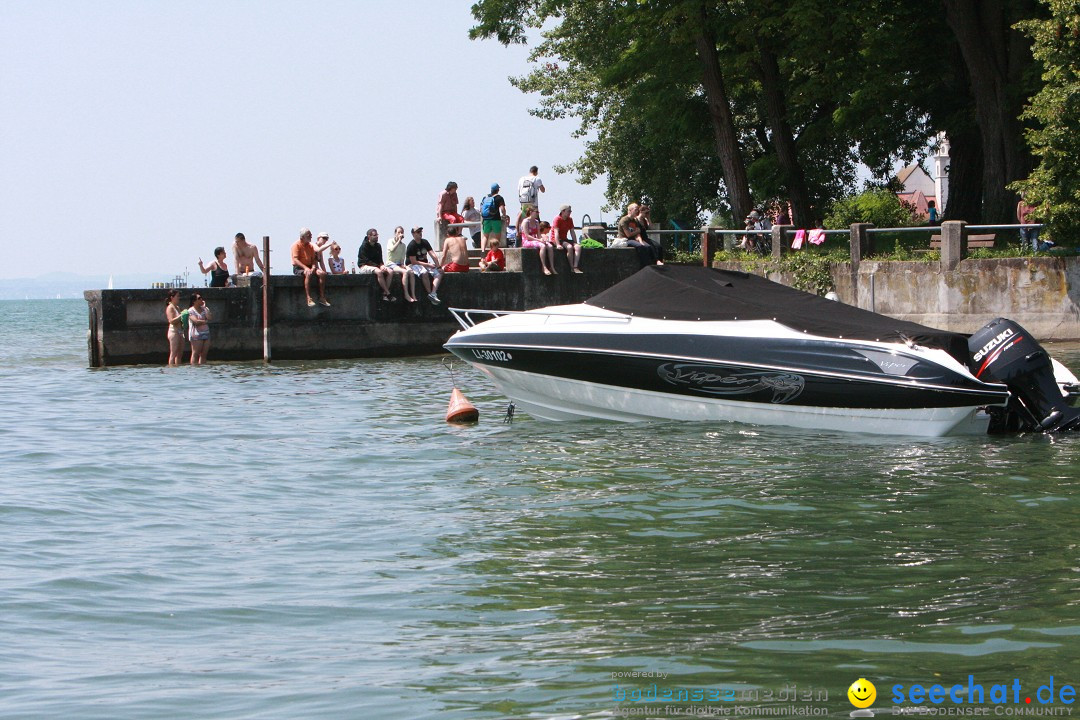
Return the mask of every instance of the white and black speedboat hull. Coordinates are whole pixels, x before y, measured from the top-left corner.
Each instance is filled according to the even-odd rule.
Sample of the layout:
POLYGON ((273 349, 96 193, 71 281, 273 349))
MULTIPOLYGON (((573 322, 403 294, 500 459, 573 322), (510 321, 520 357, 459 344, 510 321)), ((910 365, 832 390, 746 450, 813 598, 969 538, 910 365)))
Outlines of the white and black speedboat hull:
MULTIPOLYGON (((581 305, 551 307, 527 312, 500 313, 486 322, 473 322, 476 311, 454 311, 464 329, 449 340, 445 348, 489 375, 497 388, 531 416, 554 420, 593 418, 621 421, 665 420, 718 422, 729 421, 820 430, 927 436, 985 433, 996 411, 1007 407, 1013 398, 1006 384, 981 380, 956 355, 967 355, 967 338, 893 320, 807 295, 816 315, 801 323, 797 312, 778 319, 764 318, 745 301, 746 288, 764 293, 770 309, 784 293, 806 294, 757 278, 728 273, 738 282, 739 300, 729 300, 723 313, 645 307, 651 316, 631 315, 626 307, 609 308, 593 301, 610 299, 611 290, 581 305), (839 332, 831 337, 816 333, 830 327, 816 316, 829 311, 837 312, 839 332), (940 346, 928 347, 903 334, 904 330, 940 346)), ((643 280, 668 288, 673 281, 700 283, 695 272, 716 273, 721 271, 650 268, 643 280)), ((715 293, 715 274, 704 275, 708 297, 715 293)), ((682 300, 701 305, 704 298, 689 296, 682 300)))

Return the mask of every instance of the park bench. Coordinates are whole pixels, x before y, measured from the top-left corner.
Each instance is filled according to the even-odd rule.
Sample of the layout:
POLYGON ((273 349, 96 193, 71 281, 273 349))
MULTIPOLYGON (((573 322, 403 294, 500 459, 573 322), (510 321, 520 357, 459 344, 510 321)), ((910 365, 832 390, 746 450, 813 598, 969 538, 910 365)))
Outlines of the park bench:
MULTIPOLYGON (((996 234, 969 234, 967 238, 967 248, 993 248, 995 245, 996 234)), ((940 249, 941 245, 941 234, 936 234, 931 236, 930 249, 940 249)))

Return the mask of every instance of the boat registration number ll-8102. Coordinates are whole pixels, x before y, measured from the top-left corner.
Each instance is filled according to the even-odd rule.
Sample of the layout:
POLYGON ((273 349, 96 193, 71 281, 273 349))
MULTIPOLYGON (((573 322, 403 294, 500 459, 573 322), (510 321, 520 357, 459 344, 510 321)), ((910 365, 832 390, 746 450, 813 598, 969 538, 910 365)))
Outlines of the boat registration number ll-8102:
POLYGON ((511 354, 507 352, 499 350, 490 350, 472 349, 473 356, 478 359, 493 362, 508 362, 513 359, 511 354))

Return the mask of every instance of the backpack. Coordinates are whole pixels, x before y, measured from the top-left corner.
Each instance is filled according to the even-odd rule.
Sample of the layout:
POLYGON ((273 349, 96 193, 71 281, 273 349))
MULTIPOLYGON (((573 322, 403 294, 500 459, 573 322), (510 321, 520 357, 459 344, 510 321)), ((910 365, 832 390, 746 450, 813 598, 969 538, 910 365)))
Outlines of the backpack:
POLYGON ((189 309, 184 309, 186 310, 181 311, 180 316, 183 334, 186 338, 189 333, 189 309))
POLYGON ((483 198, 480 209, 482 218, 487 220, 499 219, 498 210, 495 205, 495 196, 489 195, 483 198))
POLYGON ((519 201, 521 203, 535 204, 537 194, 531 176, 524 176, 519 181, 518 189, 519 201))

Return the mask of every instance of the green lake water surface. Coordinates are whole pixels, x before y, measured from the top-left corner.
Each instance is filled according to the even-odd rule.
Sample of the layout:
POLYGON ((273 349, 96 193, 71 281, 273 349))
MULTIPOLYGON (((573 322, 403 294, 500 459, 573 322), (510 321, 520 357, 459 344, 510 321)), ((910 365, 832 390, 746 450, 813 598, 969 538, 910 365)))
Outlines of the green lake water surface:
MULTIPOLYGON (((736 425, 545 423, 520 414, 510 426, 501 422, 506 403, 476 371, 459 371, 458 384, 482 412, 478 427, 451 427, 442 422, 452 384, 438 358, 166 367, 86 368, 86 306, 80 301, 0 302, 0 382, 7 405, 0 419, 0 718, 538 718, 671 717, 664 704, 633 701, 680 690, 723 699, 673 705, 747 717, 781 716, 790 705, 845 718, 852 709, 845 691, 860 676, 877 685, 877 708, 889 707, 893 685, 1021 684, 1024 697, 1035 699, 1040 684, 1080 684, 1080 437, 1019 436, 930 440, 822 433, 736 425), (792 693, 814 695, 814 702, 786 702, 792 693)), ((1050 347, 1074 371, 1080 368, 1080 346, 1050 347)))

